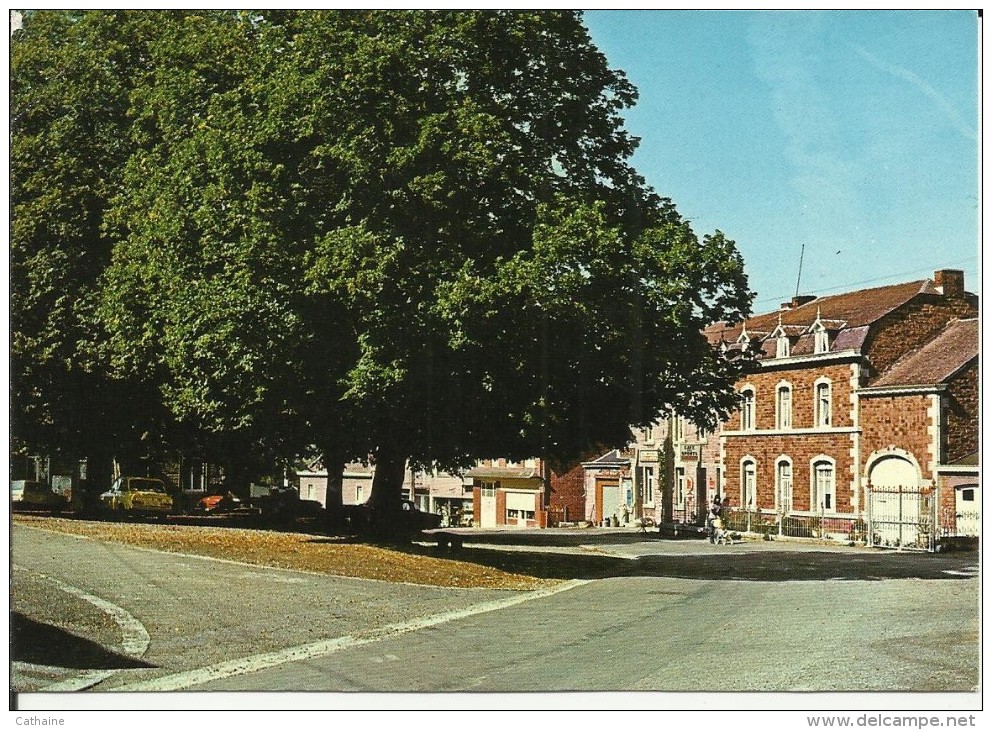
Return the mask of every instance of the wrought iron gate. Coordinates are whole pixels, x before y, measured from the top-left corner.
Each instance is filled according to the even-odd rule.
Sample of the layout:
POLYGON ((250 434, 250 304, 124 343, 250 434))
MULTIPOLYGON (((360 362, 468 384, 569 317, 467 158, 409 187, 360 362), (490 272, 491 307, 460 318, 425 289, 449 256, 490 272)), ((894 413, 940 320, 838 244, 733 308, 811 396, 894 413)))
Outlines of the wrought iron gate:
POLYGON ((875 486, 869 484, 867 488, 870 544, 880 547, 934 551, 936 544, 936 507, 935 490, 929 486, 875 486))

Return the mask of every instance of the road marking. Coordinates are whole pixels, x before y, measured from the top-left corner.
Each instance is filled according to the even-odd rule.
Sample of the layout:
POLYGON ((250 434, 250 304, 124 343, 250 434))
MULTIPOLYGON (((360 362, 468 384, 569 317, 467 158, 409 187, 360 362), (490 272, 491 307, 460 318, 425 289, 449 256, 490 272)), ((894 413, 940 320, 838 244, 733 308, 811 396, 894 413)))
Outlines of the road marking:
MULTIPOLYGON (((141 657, 147 649, 150 642, 149 634, 143 625, 131 614, 123 608, 50 576, 35 573, 62 591, 88 602, 111 617, 121 630, 123 651, 133 657, 141 657)), ((49 684, 42 689, 46 692, 73 692, 87 689, 118 673, 121 670, 86 670, 77 676, 49 684)), ((41 665, 32 665, 28 663, 16 662, 24 669, 38 669, 41 665)), ((32 572, 22 566, 12 565, 15 571, 32 572)), ((61 671, 67 671, 64 666, 61 671)))
MULTIPOLYGON (((150 642, 149 634, 141 622, 123 608, 50 576, 37 574, 63 591, 88 602, 111 617, 118 625, 122 633, 122 646, 125 653, 133 657, 141 657, 147 649, 150 642)), ((25 567, 14 565, 14 570, 26 572, 31 572, 25 567)))
POLYGON ((121 670, 90 670, 77 677, 54 683, 44 686, 41 691, 48 692, 75 692, 87 689, 118 673, 121 670))
POLYGON ((396 636, 483 613, 499 610, 589 584, 589 580, 573 580, 557 586, 503 599, 486 602, 474 606, 388 626, 360 635, 349 635, 224 662, 192 670, 116 687, 115 691, 139 692, 162 691, 177 691, 225 678, 252 673, 284 664, 318 658, 344 649, 373 643, 396 636))
POLYGON ((961 570, 943 570, 942 573, 955 576, 972 577, 977 577, 980 570, 978 566, 969 566, 961 570))
POLYGON ((293 584, 305 583, 306 579, 298 577, 277 575, 272 573, 265 573, 248 571, 242 574, 242 578, 265 580, 271 582, 293 584))
POLYGON ((114 674, 120 670, 85 670, 81 673, 77 670, 65 667, 35 664, 21 661, 12 661, 11 668, 13 677, 26 677, 31 675, 42 674, 56 675, 50 683, 43 686, 39 691, 50 692, 72 692, 84 690, 95 685, 114 674), (71 678, 55 681, 62 677, 75 673, 71 678))

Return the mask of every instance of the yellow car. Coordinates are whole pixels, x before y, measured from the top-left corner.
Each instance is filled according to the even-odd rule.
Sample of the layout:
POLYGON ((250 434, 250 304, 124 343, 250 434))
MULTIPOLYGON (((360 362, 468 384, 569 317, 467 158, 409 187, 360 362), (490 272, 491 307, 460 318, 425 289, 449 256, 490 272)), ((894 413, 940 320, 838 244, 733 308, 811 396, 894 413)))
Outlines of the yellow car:
POLYGON ((110 490, 100 495, 101 504, 115 514, 148 515, 164 516, 173 510, 173 499, 168 493, 164 482, 160 479, 144 477, 119 477, 113 484, 110 490))

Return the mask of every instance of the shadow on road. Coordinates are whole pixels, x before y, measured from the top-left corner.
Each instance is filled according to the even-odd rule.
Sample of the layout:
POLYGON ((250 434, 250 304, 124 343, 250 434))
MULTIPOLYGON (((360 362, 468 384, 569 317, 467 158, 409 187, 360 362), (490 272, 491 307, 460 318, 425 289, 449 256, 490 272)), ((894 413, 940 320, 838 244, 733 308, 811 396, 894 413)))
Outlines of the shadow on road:
POLYGON ((613 577, 664 577, 707 580, 790 581, 812 581, 835 580, 870 581, 898 579, 960 579, 977 578, 977 573, 966 569, 978 562, 977 555, 876 552, 822 552, 808 551, 732 552, 726 551, 719 554, 649 555, 628 559, 605 555, 501 550, 497 548, 474 546, 452 551, 414 545, 394 548, 406 552, 474 563, 514 573, 549 579, 599 579, 613 577))
POLYGON ((80 669, 109 669, 150 668, 156 666, 135 658, 110 651, 98 644, 54 626, 35 621, 14 610, 11 614, 10 634, 11 640, 11 660, 41 665, 80 669))

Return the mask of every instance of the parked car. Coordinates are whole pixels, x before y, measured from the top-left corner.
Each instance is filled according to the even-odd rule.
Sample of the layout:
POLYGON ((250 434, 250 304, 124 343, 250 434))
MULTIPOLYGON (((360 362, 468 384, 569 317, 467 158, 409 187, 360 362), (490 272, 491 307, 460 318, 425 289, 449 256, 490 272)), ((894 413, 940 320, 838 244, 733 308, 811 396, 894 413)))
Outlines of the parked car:
POLYGON ((173 499, 168 493, 164 482, 160 479, 144 477, 119 477, 108 491, 100 495, 101 506, 116 514, 149 515, 163 516, 173 511, 173 499))
POLYGON ((11 498, 14 509, 48 509, 59 511, 67 506, 68 501, 65 496, 54 492, 50 487, 40 482, 32 480, 13 480, 11 484, 11 498))
POLYGON ((242 501, 230 491, 224 494, 216 494, 208 495, 199 500, 196 505, 195 511, 201 513, 216 513, 233 511, 242 507, 242 501))
POLYGON ((341 515, 345 523, 358 533, 365 533, 408 538, 418 534, 423 530, 440 528, 442 518, 440 514, 420 511, 412 501, 403 500, 396 509, 376 510, 367 503, 355 505, 342 505, 341 515))

